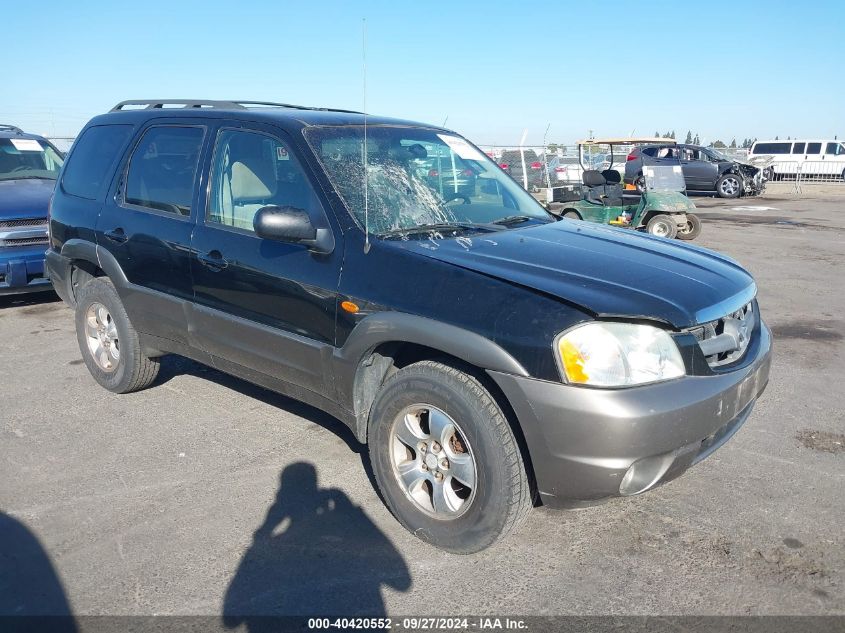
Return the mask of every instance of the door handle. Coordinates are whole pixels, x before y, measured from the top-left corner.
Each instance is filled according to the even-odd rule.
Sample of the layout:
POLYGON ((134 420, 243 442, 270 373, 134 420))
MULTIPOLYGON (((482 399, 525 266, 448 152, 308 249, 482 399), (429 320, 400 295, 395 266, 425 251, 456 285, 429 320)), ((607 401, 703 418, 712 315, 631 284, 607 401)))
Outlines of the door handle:
POLYGON ((105 237, 114 242, 119 243, 123 243, 127 241, 128 237, 122 228, 118 227, 117 228, 104 232, 105 237))
POLYGON ((217 271, 225 269, 228 265, 227 261, 218 250, 213 250, 206 254, 200 254, 197 256, 199 261, 205 266, 213 271, 217 271))

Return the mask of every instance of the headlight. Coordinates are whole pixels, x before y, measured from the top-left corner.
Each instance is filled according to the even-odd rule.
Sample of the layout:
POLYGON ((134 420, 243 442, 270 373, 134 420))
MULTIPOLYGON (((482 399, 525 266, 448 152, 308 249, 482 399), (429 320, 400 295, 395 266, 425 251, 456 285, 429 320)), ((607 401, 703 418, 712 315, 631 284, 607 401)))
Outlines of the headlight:
POLYGON ((557 351, 561 366, 569 383, 608 387, 618 387, 645 384, 679 377, 685 374, 684 363, 676 344, 667 332, 654 326, 609 322, 593 322, 573 329, 557 338, 557 351))

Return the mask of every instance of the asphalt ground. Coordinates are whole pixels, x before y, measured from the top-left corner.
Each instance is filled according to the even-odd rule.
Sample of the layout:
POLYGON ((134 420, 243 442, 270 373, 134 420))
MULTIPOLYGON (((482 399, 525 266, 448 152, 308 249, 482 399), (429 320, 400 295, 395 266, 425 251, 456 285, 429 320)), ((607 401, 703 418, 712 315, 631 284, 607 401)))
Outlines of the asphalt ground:
MULTIPOLYGON (((5 549, 18 563, 0 567, 0 612, 32 612, 42 603, 79 614, 132 614, 333 613, 337 615, 674 614, 845 614, 845 409, 842 396, 845 377, 845 196, 822 193, 812 200, 806 186, 800 201, 784 187, 761 198, 729 202, 696 197, 704 229, 697 243, 734 256, 757 277, 761 311, 776 336, 770 385, 748 421, 728 444, 676 481, 641 496, 574 511, 535 509, 520 530, 498 546, 468 558, 447 554, 419 542, 393 519, 375 492, 365 453, 341 423, 321 412, 184 359, 168 357, 153 388, 123 397, 103 390, 89 377, 76 343, 72 312, 52 296, 0 299, 0 386, 0 522, 4 522, 5 549), (59 581, 51 590, 51 565, 59 581)), ((225 626, 237 626, 239 618, 223 618, 225 626)))

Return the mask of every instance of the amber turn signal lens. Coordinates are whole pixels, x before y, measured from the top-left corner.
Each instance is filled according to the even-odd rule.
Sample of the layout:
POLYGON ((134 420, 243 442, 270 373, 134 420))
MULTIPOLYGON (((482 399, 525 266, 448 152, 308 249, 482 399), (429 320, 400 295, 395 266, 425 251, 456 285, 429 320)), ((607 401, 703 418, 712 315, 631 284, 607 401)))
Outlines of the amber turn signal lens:
POLYGON ((359 306, 351 301, 344 301, 340 304, 342 309, 350 313, 354 314, 359 311, 359 306))

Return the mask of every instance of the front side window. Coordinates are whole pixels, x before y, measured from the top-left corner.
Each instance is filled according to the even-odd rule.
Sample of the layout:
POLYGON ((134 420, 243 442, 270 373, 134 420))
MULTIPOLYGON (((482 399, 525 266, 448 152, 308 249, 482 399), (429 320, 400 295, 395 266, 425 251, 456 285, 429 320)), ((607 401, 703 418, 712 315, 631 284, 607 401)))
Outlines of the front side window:
POLYGON ((63 160, 51 145, 36 139, 13 138, 0 138, 0 180, 25 179, 39 179, 56 180, 58 176, 63 160))
POLYGON ((292 207, 308 211, 317 207, 313 192, 300 165, 286 144, 276 138, 261 133, 239 130, 222 130, 218 135, 214 155, 207 221, 246 230, 253 231, 253 220, 257 211, 265 206, 292 207))
POLYGON ((845 149, 840 143, 836 142, 828 142, 827 145, 825 154, 830 155, 840 155, 845 154, 845 149))
POLYGON ((532 196, 499 169, 491 159, 459 136, 422 128, 372 126, 367 129, 366 158, 363 126, 316 127, 306 130, 306 137, 334 186, 359 224, 376 234, 455 223, 470 225, 487 224, 517 216, 530 220, 549 221, 549 215, 532 196))
POLYGON ((190 215, 197 166, 204 133, 204 127, 156 126, 147 130, 134 150, 130 160, 126 178, 124 195, 125 203, 184 216, 190 215))

